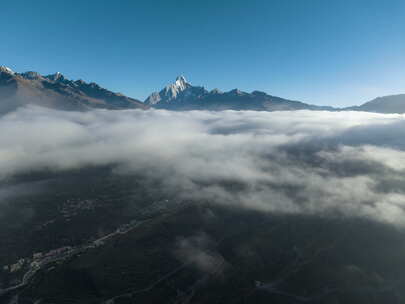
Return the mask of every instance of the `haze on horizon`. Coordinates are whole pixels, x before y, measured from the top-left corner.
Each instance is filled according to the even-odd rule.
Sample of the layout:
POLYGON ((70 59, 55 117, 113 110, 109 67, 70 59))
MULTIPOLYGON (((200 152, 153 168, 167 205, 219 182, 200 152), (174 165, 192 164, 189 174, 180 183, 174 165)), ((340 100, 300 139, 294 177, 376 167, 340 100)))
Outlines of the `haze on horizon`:
POLYGON ((98 82, 102 86, 142 100, 154 91, 173 81, 176 75, 183 74, 195 85, 205 85, 208 89, 219 88, 224 91, 236 88, 246 91, 261 90, 273 95, 320 105, 345 106, 360 104, 379 96, 405 92, 405 42, 403 38, 405 26, 405 3, 399 0, 381 1, 263 1, 206 1, 202 4, 188 1, 154 1, 144 2, 122 1, 115 3, 111 1, 85 2, 78 1, 58 2, 41 0, 36 2, 18 1, 2 3, 2 16, 0 23, 3 32, 0 64, 8 66, 17 71, 34 70, 46 75, 60 70, 69 78, 98 82))

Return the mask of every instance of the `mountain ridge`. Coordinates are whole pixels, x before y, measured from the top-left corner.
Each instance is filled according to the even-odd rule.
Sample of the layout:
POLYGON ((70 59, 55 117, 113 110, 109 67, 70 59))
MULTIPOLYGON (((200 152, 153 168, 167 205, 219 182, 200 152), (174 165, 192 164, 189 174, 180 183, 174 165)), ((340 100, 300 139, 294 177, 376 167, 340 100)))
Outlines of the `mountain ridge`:
POLYGON ((82 111, 95 108, 108 109, 146 109, 149 107, 137 99, 128 97, 122 94, 113 92, 106 89, 93 82, 88 83, 82 80, 69 80, 62 74, 58 72, 57 73, 44 76, 34 71, 29 71, 22 73, 17 73, 9 68, 2 66, 0 70, 0 112, 7 112, 24 105, 33 104, 63 110, 77 110, 82 111))
POLYGON ((178 76, 175 83, 170 84, 160 91, 152 93, 149 97, 146 98, 145 103, 154 108, 172 110, 248 110, 271 111, 298 110, 316 110, 339 111, 361 111, 379 113, 405 113, 405 94, 398 94, 378 97, 370 101, 364 103, 358 106, 353 106, 342 108, 315 105, 295 100, 286 99, 281 97, 271 95, 261 91, 255 90, 250 93, 242 91, 236 88, 226 92, 215 89, 209 91, 202 86, 194 86, 186 81, 187 85, 182 88, 175 96, 167 96, 167 88, 174 87, 180 77, 185 80, 184 76, 178 76))
POLYGON ((335 110, 335 108, 326 106, 318 106, 304 103, 299 101, 291 100, 275 96, 256 90, 249 93, 240 90, 236 88, 224 93, 218 89, 214 89, 209 91, 202 86, 194 86, 185 80, 184 76, 178 76, 175 82, 167 86, 159 92, 155 92, 145 99, 145 103, 150 106, 161 109, 174 110, 261 110, 265 111, 309 109, 314 110, 335 110))
POLYGON ((377 97, 359 106, 349 107, 348 110, 354 110, 370 112, 383 113, 389 114, 390 113, 405 113, 405 94, 393 94, 389 95, 377 97))
POLYGON ((152 108, 178 111, 197 110, 210 110, 214 111, 225 110, 287 111, 285 110, 293 110, 362 111, 380 113, 405 113, 405 94, 400 94, 378 97, 361 105, 342 108, 337 108, 329 106, 321 106, 271 95, 261 91, 255 90, 249 93, 238 89, 223 92, 216 88, 209 91, 203 86, 196 86, 187 81, 183 75, 178 76, 174 82, 167 85, 162 89, 149 95, 143 102, 137 99, 128 97, 123 94, 110 91, 93 82, 87 82, 83 80, 70 80, 59 72, 47 75, 42 75, 33 71, 18 73, 5 66, 0 66, 0 114, 28 104, 33 104, 61 110, 74 110, 83 111, 93 109, 108 109, 112 110, 127 109, 147 109, 152 108))

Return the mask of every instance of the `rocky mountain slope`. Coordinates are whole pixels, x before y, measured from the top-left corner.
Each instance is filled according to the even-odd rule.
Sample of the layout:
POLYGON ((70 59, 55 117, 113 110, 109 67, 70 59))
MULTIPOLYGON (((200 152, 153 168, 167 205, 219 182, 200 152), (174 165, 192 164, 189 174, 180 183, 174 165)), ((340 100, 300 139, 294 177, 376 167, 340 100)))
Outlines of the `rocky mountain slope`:
POLYGON ((9 111, 26 104, 33 104, 63 110, 85 110, 94 108, 115 109, 144 109, 148 108, 145 104, 137 100, 123 95, 119 93, 115 93, 101 87, 95 83, 88 83, 82 80, 73 81, 66 78, 60 73, 44 76, 32 71, 21 73, 17 73, 6 67, 0 67, 0 113, 9 111))

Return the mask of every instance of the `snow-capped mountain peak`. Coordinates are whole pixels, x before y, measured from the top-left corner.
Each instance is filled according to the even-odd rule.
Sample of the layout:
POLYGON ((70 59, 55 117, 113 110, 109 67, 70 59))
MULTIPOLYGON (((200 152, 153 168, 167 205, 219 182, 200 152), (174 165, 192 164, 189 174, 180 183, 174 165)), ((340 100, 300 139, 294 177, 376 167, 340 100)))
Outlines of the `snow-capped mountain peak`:
POLYGON ((182 91, 186 89, 187 89, 187 87, 191 86, 187 81, 184 76, 180 75, 181 76, 176 77, 176 81, 172 84, 168 86, 177 90, 175 91, 182 91))
POLYGON ((176 81, 180 81, 187 82, 186 78, 182 75, 180 75, 176 77, 176 81))
POLYGON ((179 75, 181 76, 177 76, 176 79, 175 84, 179 87, 183 87, 187 84, 189 84, 186 79, 183 75, 179 75))
POLYGON ((164 89, 159 92, 155 92, 150 95, 145 101, 145 103, 152 105, 162 102, 169 102, 177 98, 182 92, 187 90, 188 89, 193 87, 186 79, 184 76, 181 75, 177 77, 174 83, 167 85, 164 89))
POLYGON ((0 72, 2 72, 13 75, 15 74, 15 72, 9 68, 5 66, 0 66, 0 72))

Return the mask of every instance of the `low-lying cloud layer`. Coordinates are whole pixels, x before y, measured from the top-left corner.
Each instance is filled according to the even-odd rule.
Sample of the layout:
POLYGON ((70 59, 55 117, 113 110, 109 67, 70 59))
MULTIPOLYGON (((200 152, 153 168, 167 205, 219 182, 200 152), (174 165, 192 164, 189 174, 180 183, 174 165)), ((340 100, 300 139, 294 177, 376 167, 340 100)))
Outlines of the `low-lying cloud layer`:
POLYGON ((388 115, 357 112, 317 112, 313 111, 273 112, 238 111, 208 112, 204 111, 176 112, 153 110, 104 111, 100 110, 83 113, 57 111, 29 106, 0 118, 0 183, 17 174, 45 169, 62 170, 92 165, 116 165, 116 174, 134 173, 157 185, 169 194, 184 200, 202 200, 227 205, 272 212, 354 216, 364 217, 405 227, 405 120, 403 115, 388 115))

